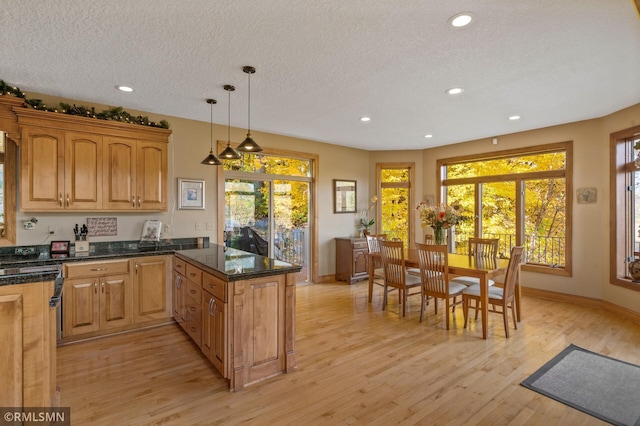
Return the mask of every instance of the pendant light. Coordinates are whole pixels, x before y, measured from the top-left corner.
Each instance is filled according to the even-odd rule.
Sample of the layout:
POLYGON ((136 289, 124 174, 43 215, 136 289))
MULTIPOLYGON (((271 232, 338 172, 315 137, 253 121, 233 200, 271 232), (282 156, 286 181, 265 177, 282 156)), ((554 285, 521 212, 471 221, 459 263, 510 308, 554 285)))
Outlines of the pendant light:
POLYGON ((242 71, 248 74, 248 131, 246 139, 237 147, 237 151, 246 152, 259 152, 263 150, 251 137, 250 124, 250 108, 251 104, 250 95, 250 78, 251 74, 256 72, 255 68, 251 66, 244 66, 242 71))
POLYGON ((206 101, 211 107, 210 135, 210 152, 208 156, 200 164, 211 165, 222 165, 223 163, 214 155, 213 148, 213 105, 217 103, 216 99, 207 99, 206 101))
POLYGON ((235 91, 235 87, 232 85, 224 85, 224 90, 228 91, 228 143, 226 148, 221 152, 219 154, 220 159, 225 160, 233 160, 240 159, 241 155, 233 149, 230 145, 230 95, 232 91, 235 91))

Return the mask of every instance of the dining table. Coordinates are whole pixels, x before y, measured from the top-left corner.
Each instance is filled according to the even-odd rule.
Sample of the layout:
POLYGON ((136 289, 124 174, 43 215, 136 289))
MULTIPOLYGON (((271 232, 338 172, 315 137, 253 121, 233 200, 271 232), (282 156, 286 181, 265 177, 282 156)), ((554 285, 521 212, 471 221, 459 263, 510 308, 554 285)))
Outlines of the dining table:
MULTIPOLYGON (((450 275, 475 277, 479 279, 480 287, 481 306, 484 307, 488 306, 488 297, 489 279, 505 274, 509 263, 509 259, 493 258, 489 259, 465 254, 448 253, 448 271, 450 275)), ((381 264, 381 256, 379 252, 370 252, 367 265, 369 278, 369 302, 372 302, 372 295, 374 280, 374 272, 376 264, 381 264)), ((405 248, 405 266, 410 267, 419 268, 418 253, 416 249, 405 248)), ((482 338, 487 339, 488 317, 487 309, 481 309, 482 338)), ((520 321, 520 286, 516 284, 515 299, 517 321, 520 321)))

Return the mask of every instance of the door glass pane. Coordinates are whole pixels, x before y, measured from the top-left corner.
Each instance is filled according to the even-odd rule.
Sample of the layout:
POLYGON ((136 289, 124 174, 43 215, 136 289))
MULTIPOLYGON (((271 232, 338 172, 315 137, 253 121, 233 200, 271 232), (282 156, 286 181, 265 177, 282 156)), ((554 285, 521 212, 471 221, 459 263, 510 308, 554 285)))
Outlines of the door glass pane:
POLYGON ((227 246, 254 253, 264 256, 269 256, 268 242, 269 234, 269 182, 232 179, 225 181, 225 240, 227 246))
POLYGON ((249 153, 244 155, 241 159, 230 161, 225 161, 223 166, 225 170, 238 171, 267 174, 306 177, 310 177, 311 173, 311 161, 303 159, 299 159, 265 154, 249 153))
POLYGON ((308 211, 309 213, 309 183, 296 181, 274 180, 273 212, 275 233, 274 238, 274 258, 293 264, 304 266, 299 274, 297 282, 309 282, 309 246, 310 240, 308 211))
POLYGON ((409 188, 382 188, 381 191, 382 228, 381 232, 387 235, 387 239, 399 238, 407 244, 409 240, 408 230, 409 192, 409 188))
POLYGON ((565 266, 565 248, 566 223, 565 208, 566 188, 564 179, 545 179, 543 180, 530 180, 525 183, 525 244, 528 263, 541 264, 555 266, 565 266))
POLYGON ((500 239, 498 253, 499 257, 508 258, 512 247, 516 245, 516 200, 515 181, 505 182, 486 183, 481 185, 482 208, 481 225, 481 231, 480 236, 483 238, 496 238, 500 239))

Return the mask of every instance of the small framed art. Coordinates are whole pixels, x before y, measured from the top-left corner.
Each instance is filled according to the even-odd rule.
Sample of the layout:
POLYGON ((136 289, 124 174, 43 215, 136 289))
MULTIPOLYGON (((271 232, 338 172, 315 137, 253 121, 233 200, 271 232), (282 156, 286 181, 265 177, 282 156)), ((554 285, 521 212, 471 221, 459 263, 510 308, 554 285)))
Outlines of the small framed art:
POLYGON ((205 210, 205 181, 196 179, 178 178, 178 209, 186 209, 205 210))
POLYGON ((70 241, 51 241, 50 246, 50 253, 52 258, 61 258, 69 256, 70 241))

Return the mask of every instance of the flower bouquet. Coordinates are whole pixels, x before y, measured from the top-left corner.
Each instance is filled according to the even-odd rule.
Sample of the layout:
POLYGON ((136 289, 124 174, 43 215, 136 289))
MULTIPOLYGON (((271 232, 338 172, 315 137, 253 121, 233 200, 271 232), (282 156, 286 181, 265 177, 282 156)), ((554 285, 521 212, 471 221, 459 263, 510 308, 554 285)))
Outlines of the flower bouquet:
POLYGON ((429 205, 423 201, 417 205, 416 210, 418 210, 422 226, 424 227, 428 226, 433 227, 436 244, 440 245, 445 244, 445 233, 446 229, 450 228, 465 220, 462 214, 463 208, 457 201, 449 205, 429 205))

